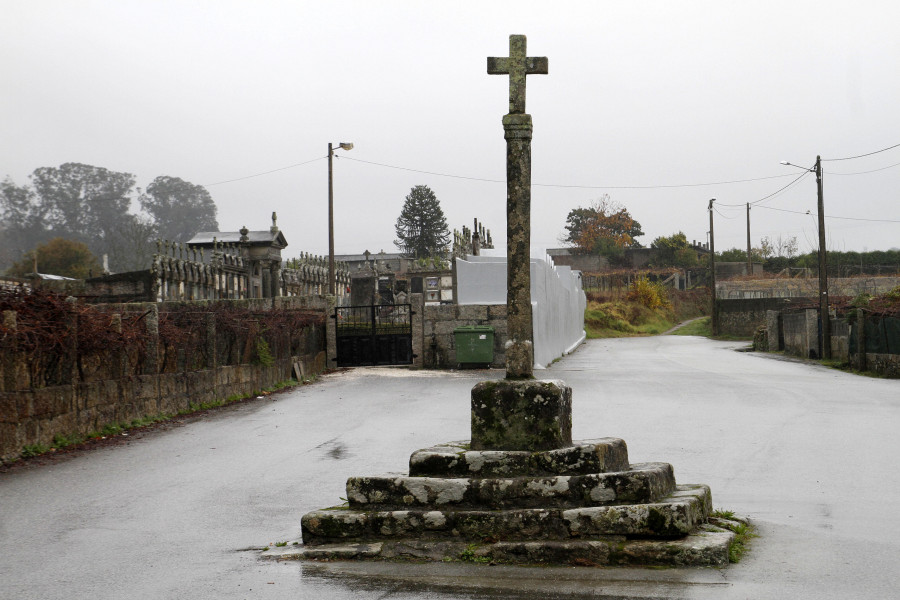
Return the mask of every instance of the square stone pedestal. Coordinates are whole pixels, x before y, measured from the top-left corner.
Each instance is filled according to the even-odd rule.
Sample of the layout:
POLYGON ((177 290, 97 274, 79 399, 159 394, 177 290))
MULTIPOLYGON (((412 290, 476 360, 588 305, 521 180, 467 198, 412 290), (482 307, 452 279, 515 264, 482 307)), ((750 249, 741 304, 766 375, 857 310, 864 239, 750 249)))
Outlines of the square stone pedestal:
POLYGON ((479 382, 471 391, 471 450, 494 450, 541 451, 562 448, 571 445, 571 411, 572 395, 571 388, 559 380, 500 380, 479 382))

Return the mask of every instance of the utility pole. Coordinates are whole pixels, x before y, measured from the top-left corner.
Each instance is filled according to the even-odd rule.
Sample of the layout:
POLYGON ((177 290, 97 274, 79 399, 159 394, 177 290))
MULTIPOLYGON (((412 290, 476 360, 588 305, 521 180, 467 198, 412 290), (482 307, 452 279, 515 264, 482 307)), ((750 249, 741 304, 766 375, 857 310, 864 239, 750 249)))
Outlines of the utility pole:
POLYGON ((746 205, 747 229, 747 275, 752 275, 753 273, 751 247, 750 220, 750 204, 749 201, 746 205))
POLYGON ((832 355, 831 348, 831 329, 828 294, 826 249, 824 215, 823 186, 821 157, 817 156, 815 167, 817 186, 819 242, 818 264, 819 272, 819 285, 820 303, 819 310, 821 323, 819 344, 820 358, 831 359, 832 355))
POLYGON ((710 269, 711 291, 711 329, 714 336, 719 334, 719 323, 717 306, 716 301, 716 283, 715 260, 714 237, 713 206, 715 199, 711 199, 708 206, 710 223, 709 240, 710 269))
MULTIPOLYGON (((334 296, 336 292, 336 280, 334 250, 334 224, 333 191, 333 163, 334 149, 332 143, 328 143, 328 225, 329 247, 328 270, 328 294, 334 296)), ((338 144, 338 149, 348 151, 353 149, 353 143, 342 142, 338 144)))
POLYGON ((328 222, 329 244, 328 279, 328 294, 334 297, 335 293, 334 242, 334 221, 333 198, 333 147, 332 143, 328 143, 328 222))

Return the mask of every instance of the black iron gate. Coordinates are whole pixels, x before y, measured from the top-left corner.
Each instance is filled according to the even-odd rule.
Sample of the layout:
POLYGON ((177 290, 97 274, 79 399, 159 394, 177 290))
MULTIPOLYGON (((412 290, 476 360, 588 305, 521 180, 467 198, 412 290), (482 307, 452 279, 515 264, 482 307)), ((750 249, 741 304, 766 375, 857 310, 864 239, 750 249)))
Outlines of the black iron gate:
POLYGON ((412 313, 410 304, 386 304, 380 305, 340 307, 335 308, 337 364, 340 367, 382 365, 398 365, 411 364, 413 360, 411 319, 412 313))

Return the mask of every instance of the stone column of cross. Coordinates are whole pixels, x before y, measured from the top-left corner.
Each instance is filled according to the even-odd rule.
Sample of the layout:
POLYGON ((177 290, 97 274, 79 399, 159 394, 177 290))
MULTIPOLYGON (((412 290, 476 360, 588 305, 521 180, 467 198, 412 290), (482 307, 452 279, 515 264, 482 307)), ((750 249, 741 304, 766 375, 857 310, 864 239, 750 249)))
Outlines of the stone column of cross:
POLYGON ((532 120, 525 112, 526 80, 528 74, 548 74, 548 59, 544 57, 527 57, 525 35, 510 35, 509 57, 488 57, 487 62, 488 74, 509 74, 509 113, 502 118, 507 146, 507 314, 508 345, 506 352, 506 379, 533 379, 533 332, 530 287, 530 209, 532 120))

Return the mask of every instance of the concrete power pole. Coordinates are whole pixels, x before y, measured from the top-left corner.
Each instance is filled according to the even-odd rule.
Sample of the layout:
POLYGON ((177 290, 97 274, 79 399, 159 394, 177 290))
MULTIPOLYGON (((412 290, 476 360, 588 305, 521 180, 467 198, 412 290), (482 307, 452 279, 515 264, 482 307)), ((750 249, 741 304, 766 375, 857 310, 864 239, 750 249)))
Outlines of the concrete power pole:
POLYGON ((746 205, 747 227, 747 274, 752 275, 753 273, 751 247, 750 220, 750 204, 749 201, 746 205))
POLYGON ((719 322, 717 305, 716 300, 716 282, 715 259, 714 236, 713 204, 716 199, 711 199, 708 206, 710 223, 710 242, 709 246, 710 262, 711 298, 711 329, 714 336, 719 334, 719 322))
POLYGON ((821 157, 817 156, 815 167, 815 171, 817 183, 819 249, 818 259, 820 304, 819 311, 821 323, 819 345, 821 358, 828 359, 832 358, 831 345, 831 329, 828 294, 826 248, 825 236, 824 213, 823 188, 821 157))

